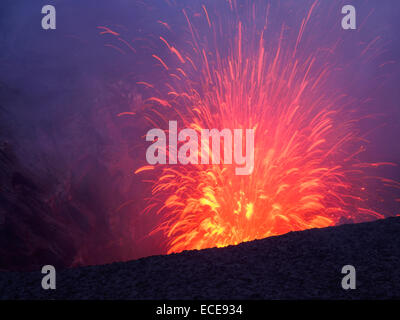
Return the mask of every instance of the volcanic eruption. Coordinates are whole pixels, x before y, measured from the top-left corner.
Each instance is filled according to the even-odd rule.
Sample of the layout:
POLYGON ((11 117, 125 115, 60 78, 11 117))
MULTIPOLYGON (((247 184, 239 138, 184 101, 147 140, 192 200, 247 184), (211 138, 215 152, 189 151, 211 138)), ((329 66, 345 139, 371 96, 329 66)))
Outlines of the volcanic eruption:
POLYGON ((396 3, 354 5, 357 10, 357 29, 344 30, 341 24, 344 1, 327 2, 311 0, 297 1, 198 0, 130 1, 121 0, 111 4, 106 1, 86 2, 57 4, 61 24, 57 31, 20 27, 20 20, 27 25, 38 25, 36 4, 3 4, 8 18, 3 20, 5 32, 3 41, 0 115, 3 119, 0 137, 1 197, 0 202, 0 270, 35 270, 46 264, 63 267, 101 264, 187 250, 226 246, 294 231, 384 218, 400 214, 398 126, 400 96, 396 86, 399 81, 396 3), (147 162, 145 151, 161 140, 158 135, 146 141, 146 133, 154 129, 169 138, 164 148, 158 148, 158 156, 168 162, 147 162), (241 152, 251 156, 247 162, 250 174, 240 175, 236 170, 246 167, 242 162, 227 163, 241 152), (246 132, 254 132, 254 149, 246 142, 246 132), (186 129, 194 138, 187 141, 178 137, 186 129), (207 136, 212 132, 221 137, 217 142, 207 136), (231 144, 241 145, 232 152, 225 152, 231 144), (181 152, 187 161, 175 161, 181 152), (191 140, 198 148, 188 147, 191 140))
MULTIPOLYGON (((198 13, 182 9, 186 22, 185 44, 180 48, 168 40, 168 36, 160 35, 159 40, 168 54, 151 54, 166 80, 161 88, 145 80, 137 83, 153 92, 146 101, 145 119, 154 127, 163 127, 171 120, 177 120, 179 127, 192 129, 199 133, 203 129, 251 129, 255 130, 254 170, 250 176, 237 176, 232 166, 225 164, 145 165, 135 170, 153 185, 146 212, 155 212, 161 216, 161 221, 151 233, 162 232, 166 240, 167 253, 185 250, 221 247, 298 230, 331 226, 346 221, 358 222, 383 217, 388 214, 371 207, 366 201, 371 193, 367 169, 396 163, 366 163, 359 157, 366 148, 366 138, 357 125, 360 120, 371 115, 356 112, 364 103, 337 89, 334 82, 335 71, 346 66, 334 54, 341 43, 340 39, 320 43, 317 50, 308 50, 315 41, 312 30, 318 28, 313 18, 320 2, 313 2, 295 30, 284 22, 273 26, 269 19, 273 15, 270 5, 258 2, 241 3, 230 0, 225 3, 225 9, 209 11, 204 4, 198 13)), ((400 187, 396 181, 377 177, 376 180, 390 187, 400 187)), ((370 42, 363 47, 361 59, 367 59, 370 42)), ((172 32, 168 22, 158 21, 165 27, 167 35, 172 32)), ((169 145, 163 151, 167 155, 177 151, 169 145)), ((209 148, 209 141, 200 138, 199 143, 209 148)))

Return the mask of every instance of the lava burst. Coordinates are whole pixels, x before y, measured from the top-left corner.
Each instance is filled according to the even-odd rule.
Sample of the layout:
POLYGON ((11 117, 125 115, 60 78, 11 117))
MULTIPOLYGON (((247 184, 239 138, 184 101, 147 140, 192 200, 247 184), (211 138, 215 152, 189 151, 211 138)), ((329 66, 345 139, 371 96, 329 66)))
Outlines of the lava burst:
MULTIPOLYGON (((179 49, 162 35, 159 39, 170 55, 153 54, 155 61, 169 78, 165 86, 167 94, 161 88, 148 101, 147 120, 160 127, 171 119, 178 120, 178 125, 198 131, 202 129, 255 129, 254 171, 249 176, 236 176, 234 166, 226 164, 212 165, 195 164, 143 166, 135 172, 152 176, 152 194, 147 210, 158 213, 163 221, 152 232, 160 231, 166 236, 168 253, 213 247, 220 247, 297 230, 335 225, 343 220, 361 221, 368 218, 383 218, 382 214, 370 208, 366 203, 367 186, 364 182, 365 169, 381 163, 367 164, 357 159, 364 148, 364 142, 356 126, 359 119, 351 110, 359 103, 344 94, 333 90, 328 81, 335 69, 334 52, 339 41, 310 53, 306 48, 305 34, 318 2, 313 3, 299 25, 295 36, 287 36, 294 32, 282 22, 275 38, 269 28, 269 6, 252 4, 240 9, 234 1, 228 1, 226 12, 209 12, 203 5, 201 11, 191 15, 183 9, 188 31, 187 43, 179 49)), ((153 84, 141 81, 139 85, 154 88, 153 84)), ((169 24, 159 21, 169 30, 169 24)))

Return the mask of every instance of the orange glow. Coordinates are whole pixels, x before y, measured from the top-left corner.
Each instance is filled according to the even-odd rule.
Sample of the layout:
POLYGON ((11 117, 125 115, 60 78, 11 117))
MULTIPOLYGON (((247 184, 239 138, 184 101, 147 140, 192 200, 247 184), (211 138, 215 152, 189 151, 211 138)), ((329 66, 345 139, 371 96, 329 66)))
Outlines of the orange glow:
MULTIPOLYGON (((157 212, 163 219, 153 232, 163 232, 167 239, 167 253, 178 252, 183 250, 225 246, 293 231, 334 225, 343 217, 370 216, 376 218, 384 217, 379 212, 362 207, 363 200, 357 192, 365 190, 354 184, 353 175, 366 167, 380 165, 357 162, 356 157, 361 151, 355 151, 353 144, 358 140, 353 126, 356 119, 349 119, 346 112, 349 107, 340 92, 326 94, 326 80, 332 72, 332 65, 320 62, 333 48, 326 48, 311 55, 303 55, 300 47, 317 1, 311 7, 292 42, 285 41, 285 25, 281 29, 281 34, 276 46, 270 45, 266 36, 267 25, 261 29, 238 18, 228 34, 224 33, 224 18, 213 17, 204 5, 202 14, 208 27, 207 36, 200 35, 184 10, 191 36, 191 48, 177 50, 163 36, 159 39, 170 49, 170 60, 153 55, 169 74, 170 80, 166 85, 170 93, 165 97, 150 97, 149 116, 164 123, 167 117, 175 116, 180 126, 193 128, 198 131, 202 128, 255 129, 255 164, 253 173, 248 176, 236 176, 232 165, 201 165, 147 166, 138 169, 135 173, 152 172, 154 179, 149 210, 160 204, 157 212), (220 49, 219 40, 231 36, 229 46, 220 49), (179 65, 175 66, 168 65, 169 60, 179 65)), ((249 21, 254 21, 259 11, 252 8, 249 21)), ((233 11, 235 2, 230 2, 233 11)))

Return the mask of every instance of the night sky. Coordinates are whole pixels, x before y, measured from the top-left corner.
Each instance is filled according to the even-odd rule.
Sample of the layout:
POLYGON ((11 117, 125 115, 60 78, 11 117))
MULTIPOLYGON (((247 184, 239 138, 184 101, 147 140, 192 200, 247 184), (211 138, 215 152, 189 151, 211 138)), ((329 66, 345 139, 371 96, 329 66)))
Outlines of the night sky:
MULTIPOLYGON (((165 55, 167 49, 158 39, 166 30, 158 21, 167 22, 172 30, 168 35, 168 40, 178 48, 187 46, 188 30, 182 7, 195 19, 205 3, 211 16, 228 8, 225 1, 132 1, 128 0, 40 1, 2 0, 0 6, 0 142, 2 146, 0 212, 0 269, 9 270, 33 269, 46 263, 65 267, 79 265, 102 264, 113 261, 124 261, 166 252, 162 234, 148 235, 160 219, 154 212, 143 213, 150 188, 134 171, 145 164, 145 135, 150 125, 143 118, 141 108, 150 91, 138 85, 138 81, 151 81, 160 88, 165 79, 151 54, 165 55), (41 7, 46 4, 54 5, 57 11, 57 30, 41 29, 41 7), (109 34, 100 34, 99 26, 108 26, 132 45, 133 50, 109 34), (119 112, 136 111, 136 117, 118 117, 119 112)), ((362 118, 366 113, 374 117, 358 122, 360 132, 368 132, 369 145, 362 157, 363 161, 400 163, 400 107, 399 22, 400 2, 395 0, 377 1, 351 0, 357 11, 357 30, 341 30, 341 7, 349 1, 321 1, 313 13, 305 35, 308 47, 303 50, 312 53, 320 47, 340 41, 331 61, 334 66, 328 87, 364 104, 352 106, 362 118), (361 52, 376 38, 363 57, 361 52)), ((268 40, 274 47, 283 22, 289 31, 282 41, 291 41, 314 1, 271 1, 268 40)), ((388 166, 371 173, 400 181, 400 167, 388 166)), ((399 207, 391 204, 385 209, 392 215, 400 214, 399 207)), ((247 6, 245 1, 238 1, 239 5, 247 6)))

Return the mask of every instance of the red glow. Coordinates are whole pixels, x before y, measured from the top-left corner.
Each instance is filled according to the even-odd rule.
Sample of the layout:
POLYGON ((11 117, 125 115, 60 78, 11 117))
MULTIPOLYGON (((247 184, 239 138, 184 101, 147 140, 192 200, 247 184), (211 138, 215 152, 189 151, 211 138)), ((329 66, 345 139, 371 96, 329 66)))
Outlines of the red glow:
MULTIPOLYGON (((167 59, 153 53, 154 60, 170 77, 167 87, 169 92, 166 96, 159 95, 148 98, 149 118, 153 123, 168 122, 167 117, 178 120, 179 125, 197 130, 204 128, 255 128, 255 167, 251 176, 237 176, 232 165, 201 165, 145 166, 138 169, 135 173, 146 174, 150 171, 153 178, 152 196, 147 211, 157 210, 163 221, 153 232, 162 231, 167 238, 167 253, 178 252, 183 250, 225 246, 293 231, 335 225, 344 217, 359 221, 368 217, 383 218, 382 214, 365 206, 365 187, 361 185, 365 167, 379 167, 380 163, 360 163, 356 157, 365 149, 354 127, 357 120, 349 112, 351 101, 338 92, 332 92, 326 83, 334 69, 328 59, 336 44, 310 54, 304 54, 300 47, 310 19, 316 6, 315 1, 299 27, 297 37, 287 40, 285 31, 287 26, 282 25, 280 37, 276 45, 269 44, 267 21, 263 29, 248 21, 260 20, 260 8, 252 7, 244 23, 240 17, 233 23, 227 23, 224 17, 210 14, 203 5, 203 12, 192 15, 198 19, 203 18, 208 29, 196 29, 187 12, 183 10, 191 38, 191 48, 181 50, 170 44, 166 38, 159 37, 172 55, 167 59)), ((149 82, 139 82, 149 88, 155 87, 149 82)), ((268 8, 265 8, 264 22, 268 20, 268 8)), ((236 12, 235 3, 230 1, 232 12, 236 12)))

